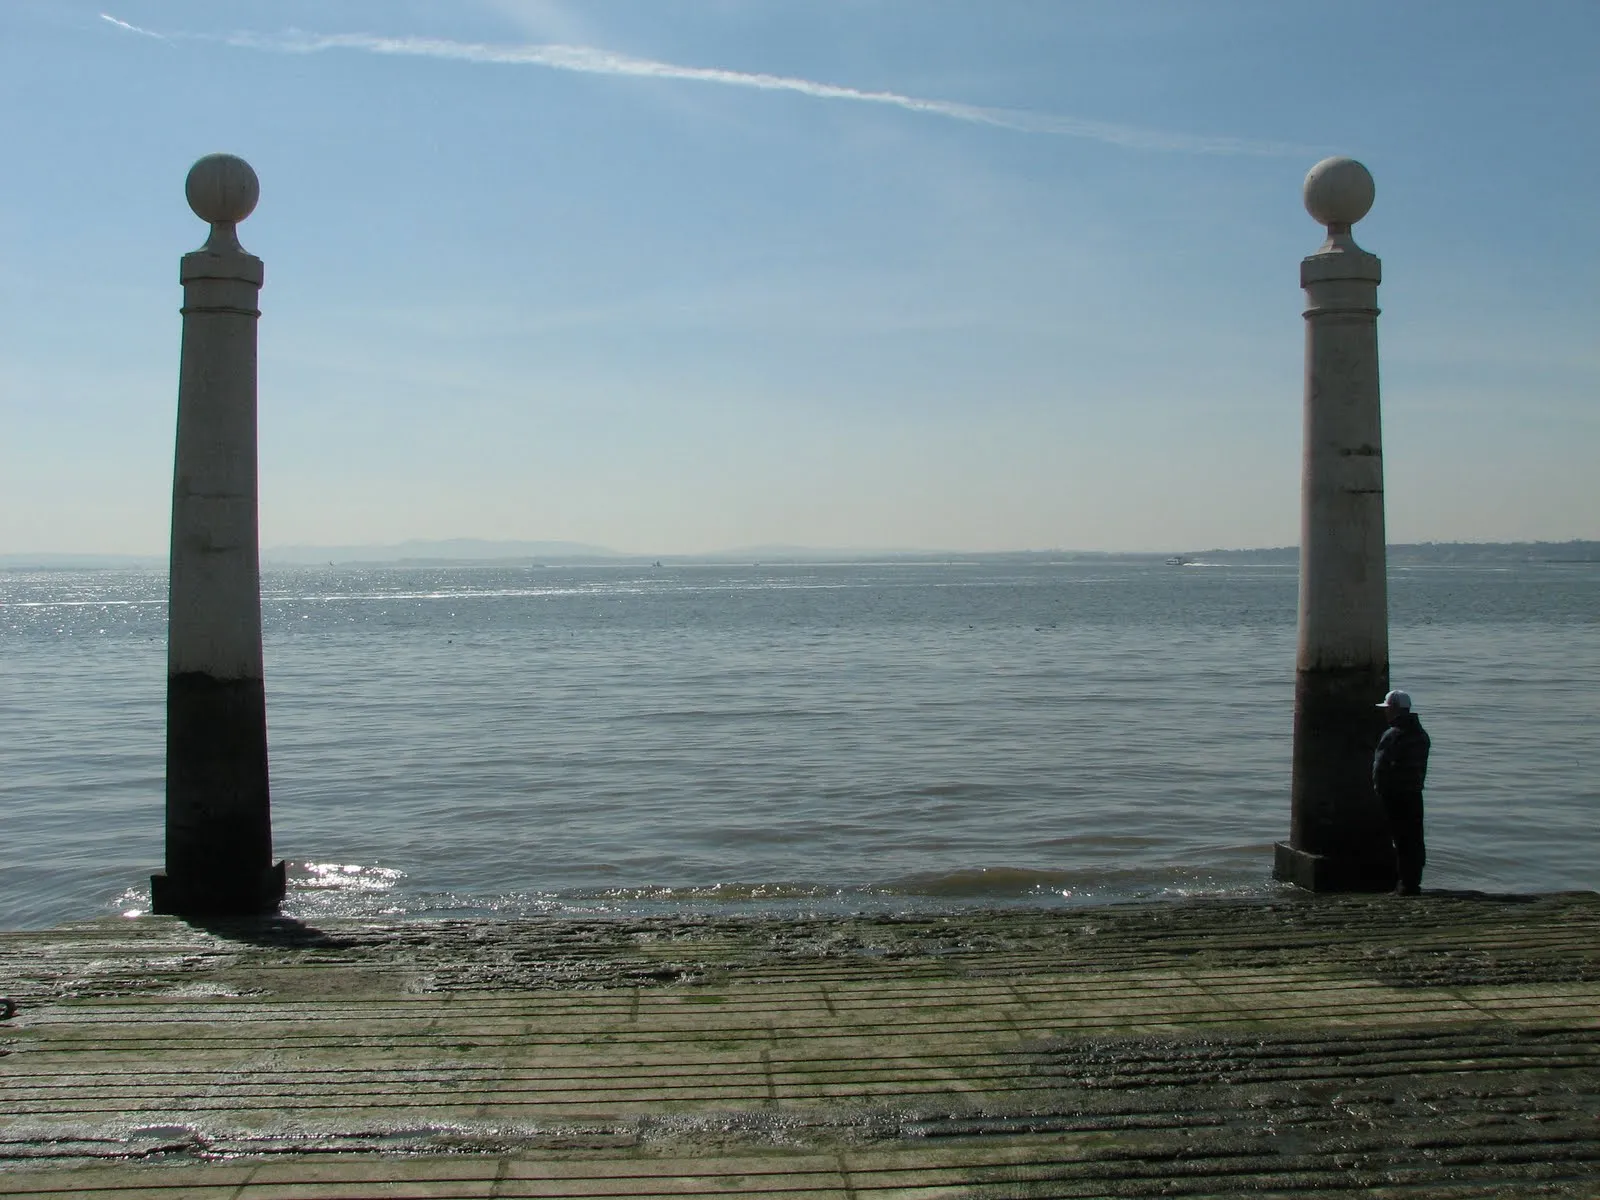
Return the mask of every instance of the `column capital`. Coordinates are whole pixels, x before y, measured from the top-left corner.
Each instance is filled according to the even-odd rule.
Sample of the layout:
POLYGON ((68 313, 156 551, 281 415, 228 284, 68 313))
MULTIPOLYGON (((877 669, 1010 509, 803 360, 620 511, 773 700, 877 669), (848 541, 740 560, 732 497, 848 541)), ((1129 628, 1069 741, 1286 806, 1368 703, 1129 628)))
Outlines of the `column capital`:
POLYGON ((1319 251, 1303 259, 1301 263, 1300 279, 1302 288, 1310 288, 1321 283, 1337 281, 1356 281, 1374 285, 1381 284, 1381 259, 1357 246, 1346 233, 1343 245, 1332 245, 1333 239, 1319 251))
POLYGON ((230 254, 246 256, 237 238, 237 224, 249 216, 260 198, 259 180, 252 167, 243 159, 233 155, 216 153, 204 156, 195 162, 186 177, 185 192, 191 211, 212 226, 204 250, 222 257, 230 254))
POLYGON ((1309 170, 1303 185, 1303 202, 1308 213, 1327 228, 1327 238, 1318 250, 1301 261, 1300 281, 1311 304, 1305 315, 1329 312, 1377 312, 1375 289, 1381 281, 1381 260, 1355 243, 1351 227, 1368 213, 1375 197, 1375 184, 1365 165, 1348 157, 1331 157, 1318 163, 1309 170))
POLYGON ((186 285, 197 282, 211 280, 244 283, 259 289, 264 281, 264 267, 261 259, 240 249, 220 252, 212 249, 209 242, 207 246, 183 255, 180 265, 180 283, 186 285))
POLYGON ((1353 239, 1352 227, 1369 212, 1375 198, 1375 185, 1369 170, 1361 163, 1349 157, 1330 157, 1315 164, 1308 173, 1303 184, 1303 202, 1308 213, 1328 231, 1322 246, 1302 263, 1302 286, 1325 279, 1364 279, 1376 283, 1380 281, 1378 259, 1360 248, 1353 239))

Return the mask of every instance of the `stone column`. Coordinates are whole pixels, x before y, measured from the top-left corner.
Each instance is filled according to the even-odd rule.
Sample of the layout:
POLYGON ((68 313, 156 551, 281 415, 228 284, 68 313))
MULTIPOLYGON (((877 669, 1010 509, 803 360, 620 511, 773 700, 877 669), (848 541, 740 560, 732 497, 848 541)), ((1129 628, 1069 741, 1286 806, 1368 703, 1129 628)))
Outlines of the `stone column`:
POLYGON ((260 604, 256 408, 256 328, 263 267, 237 240, 236 225, 253 211, 259 195, 258 177, 245 161, 229 155, 209 155, 194 164, 185 183, 189 206, 212 227, 206 245, 181 259, 184 298, 171 533, 167 728, 166 871, 151 878, 154 911, 199 916, 275 912, 285 892, 284 864, 272 860, 260 604))
POLYGON ((1363 165, 1349 158, 1329 158, 1314 166, 1304 181, 1304 203, 1313 218, 1327 227, 1327 241, 1301 264, 1301 284, 1307 296, 1301 542, 1290 842, 1276 846, 1275 877, 1314 890, 1387 890, 1394 883, 1394 862, 1385 821, 1370 783, 1371 756, 1384 723, 1376 707, 1388 688, 1386 564, 1377 336, 1379 259, 1355 245, 1350 228, 1368 212, 1375 196, 1372 177, 1363 165))

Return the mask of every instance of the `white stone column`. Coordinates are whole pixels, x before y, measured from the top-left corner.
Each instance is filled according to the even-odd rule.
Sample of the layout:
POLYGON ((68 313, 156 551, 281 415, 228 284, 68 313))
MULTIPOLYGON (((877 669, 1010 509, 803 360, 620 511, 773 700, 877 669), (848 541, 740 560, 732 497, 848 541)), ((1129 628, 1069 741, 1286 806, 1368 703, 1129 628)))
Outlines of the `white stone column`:
POLYGON ((256 330, 263 263, 240 246, 235 226, 253 211, 259 195, 258 177, 243 159, 221 154, 201 158, 190 170, 185 189, 191 210, 212 225, 206 245, 181 259, 184 298, 171 533, 167 730, 166 871, 152 877, 153 910, 188 915, 275 913, 284 893, 284 865, 272 860, 260 601, 256 407, 256 330))
POLYGON ((1386 823, 1370 784, 1371 757, 1383 725, 1377 706, 1388 687, 1387 592, 1377 329, 1380 260, 1354 243, 1350 227, 1368 213, 1375 195, 1371 173, 1352 158, 1330 158, 1313 166, 1303 186, 1306 210, 1328 229, 1324 244, 1301 263, 1301 283, 1307 297, 1301 542, 1290 842, 1276 847, 1275 877, 1315 890, 1387 890, 1394 882, 1393 854, 1386 823))

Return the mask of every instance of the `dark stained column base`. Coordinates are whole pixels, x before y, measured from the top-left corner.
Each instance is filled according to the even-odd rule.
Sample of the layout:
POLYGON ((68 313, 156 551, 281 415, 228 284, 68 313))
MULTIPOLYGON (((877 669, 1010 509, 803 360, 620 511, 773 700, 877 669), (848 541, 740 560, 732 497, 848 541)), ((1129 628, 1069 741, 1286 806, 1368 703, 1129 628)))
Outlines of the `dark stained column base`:
POLYGON ((1370 666, 1296 671, 1296 680, 1289 839, 1275 854, 1274 877, 1313 891, 1387 891, 1395 885, 1395 860, 1388 822, 1371 784, 1371 757, 1385 723, 1377 706, 1388 687, 1387 663, 1370 666))
POLYGON ((1274 879, 1314 892, 1388 892, 1394 887, 1396 880, 1395 865, 1391 855, 1357 857, 1313 854, 1282 842, 1275 844, 1274 879))
POLYGON ((157 914, 184 916, 235 916, 268 915, 277 913, 286 892, 286 863, 281 860, 253 877, 247 874, 176 879, 161 871, 151 876, 152 911, 157 914))
POLYGON ((264 683, 259 678, 221 679, 198 671, 168 676, 165 871, 174 879, 248 876, 272 862, 268 755, 264 683))

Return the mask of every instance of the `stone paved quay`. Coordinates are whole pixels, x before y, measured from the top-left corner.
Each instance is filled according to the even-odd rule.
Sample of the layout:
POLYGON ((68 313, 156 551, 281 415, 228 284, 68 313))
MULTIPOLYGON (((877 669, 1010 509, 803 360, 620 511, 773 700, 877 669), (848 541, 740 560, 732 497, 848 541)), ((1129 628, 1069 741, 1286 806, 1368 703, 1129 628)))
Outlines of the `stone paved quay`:
POLYGON ((21 1006, 0 1029, 0 1194, 101 1198, 705 1196, 839 1197, 1320 1196, 1600 1196, 1600 894, 1546 896, 1321 897, 906 918, 534 920, 193 926, 171 918, 109 919, 0 937, 0 988, 21 1006))

